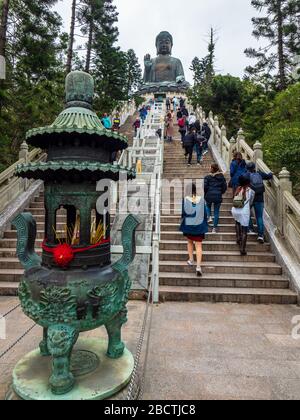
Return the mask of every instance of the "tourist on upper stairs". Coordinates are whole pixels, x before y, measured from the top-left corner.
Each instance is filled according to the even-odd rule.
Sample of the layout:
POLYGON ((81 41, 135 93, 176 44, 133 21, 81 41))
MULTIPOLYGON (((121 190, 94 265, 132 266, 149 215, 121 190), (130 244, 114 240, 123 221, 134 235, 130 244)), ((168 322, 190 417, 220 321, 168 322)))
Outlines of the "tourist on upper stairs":
POLYGON ((111 118, 105 113, 101 121, 103 125, 107 130, 111 130, 112 126, 111 118))
MULTIPOLYGON (((249 175, 251 183, 251 187, 255 194, 253 205, 257 222, 258 230, 258 242, 263 244, 265 240, 264 211, 264 198, 265 188, 264 181, 273 179, 273 173, 265 173, 260 171, 256 171, 256 165, 253 163, 249 163, 247 166, 248 175, 249 175)), ((253 223, 250 216, 250 222, 249 226, 250 232, 254 232, 254 228, 253 223)))
POLYGON ((196 184, 192 184, 192 195, 187 195, 183 201, 182 216, 182 222, 180 228, 180 230, 188 240, 188 249, 189 259, 187 263, 190 267, 194 267, 194 245, 196 249, 196 257, 197 263, 196 272, 197 276, 202 276, 202 259, 203 255, 202 244, 208 231, 207 214, 204 198, 197 194, 197 189, 196 184))
POLYGON ((197 158, 197 164, 200 165, 201 165, 203 158, 204 145, 206 141, 206 140, 201 134, 197 132, 197 129, 194 124, 192 127, 195 128, 196 132, 196 139, 194 147, 194 151, 196 152, 197 158))
POLYGON ((170 111, 171 109, 171 101, 169 97, 167 97, 166 101, 166 105, 167 111, 170 111))
POLYGON ((247 254, 246 248, 247 244, 248 232, 251 215, 251 207, 254 200, 255 195, 254 191, 250 187, 251 184, 250 177, 245 174, 239 178, 239 186, 236 190, 234 199, 233 203, 232 214, 236 222, 236 229, 237 243, 240 247, 240 252, 242 256, 246 256, 247 254))
POLYGON ((183 108, 185 105, 185 101, 181 96, 179 100, 180 108, 183 108))
POLYGON ((119 132, 121 124, 120 114, 116 114, 115 118, 113 120, 113 128, 112 126, 113 131, 115 131, 119 132))
POLYGON ((231 179, 229 185, 233 190, 233 195, 235 195, 235 193, 240 184, 239 183, 239 178, 247 172, 246 163, 241 153, 238 152, 234 154, 234 158, 231 164, 230 169, 230 175, 231 179))
POLYGON ((194 127, 197 120, 197 118, 194 112, 191 112, 191 113, 188 119, 189 126, 190 128, 194 127))
POLYGON ((186 118, 187 117, 183 116, 178 120, 179 132, 181 135, 181 139, 182 145, 184 148, 184 139, 186 135, 186 128, 187 130, 186 123, 186 118))
POLYGON ((180 107, 177 113, 177 120, 181 119, 183 116, 182 110, 180 107))
POLYGON ((223 200, 223 196, 227 190, 227 183, 224 174, 220 170, 218 164, 212 164, 211 169, 211 173, 205 177, 204 182, 204 187, 206 206, 207 206, 208 222, 209 224, 213 224, 213 229, 212 233, 214 234, 218 233, 219 218, 220 214, 220 210, 223 200), (212 209, 214 206, 214 218, 212 218, 212 209))
POLYGON ((173 105, 173 110, 176 114, 178 105, 178 100, 176 96, 175 95, 172 101, 173 105))
POLYGON ((148 114, 148 110, 147 110, 146 106, 143 106, 140 110, 139 112, 142 123, 144 124, 144 123, 146 119, 148 114))
POLYGON ((184 105, 181 110, 183 115, 187 117, 189 117, 189 113, 186 107, 184 105))
POLYGON ((201 130, 201 134, 205 137, 206 141, 204 144, 204 149, 203 153, 205 156, 208 152, 208 144, 212 133, 210 128, 207 122, 205 121, 202 126, 201 130))
POLYGON ((185 154, 185 158, 188 159, 188 166, 191 166, 192 162, 193 155, 194 149, 197 139, 197 133, 195 127, 192 127, 189 131, 187 135, 185 136, 184 141, 185 154))
POLYGON ((174 133, 174 127, 173 116, 171 112, 169 112, 166 117, 166 134, 167 142, 171 142, 173 141, 174 133))

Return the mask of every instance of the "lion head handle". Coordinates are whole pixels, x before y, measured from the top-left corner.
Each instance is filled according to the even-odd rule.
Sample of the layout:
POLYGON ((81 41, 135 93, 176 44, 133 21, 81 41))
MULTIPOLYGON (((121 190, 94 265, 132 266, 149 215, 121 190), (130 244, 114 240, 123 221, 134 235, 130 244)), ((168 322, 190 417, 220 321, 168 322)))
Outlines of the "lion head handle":
POLYGON ((22 213, 15 218, 12 222, 12 225, 16 227, 18 236, 17 249, 17 255, 21 263, 25 270, 41 266, 41 258, 35 252, 35 244, 37 228, 36 227, 36 222, 33 217, 31 213, 22 213))

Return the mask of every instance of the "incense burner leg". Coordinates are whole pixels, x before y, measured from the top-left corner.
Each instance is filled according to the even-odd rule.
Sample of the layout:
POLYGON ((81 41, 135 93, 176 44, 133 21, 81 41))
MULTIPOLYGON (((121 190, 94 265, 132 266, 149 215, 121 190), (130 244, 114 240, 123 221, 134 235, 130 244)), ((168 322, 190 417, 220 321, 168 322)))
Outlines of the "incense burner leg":
POLYGON ((48 329, 47 340, 49 350, 53 358, 53 364, 52 375, 50 379, 50 384, 53 394, 60 395, 66 394, 72 390, 74 386, 75 380, 73 375, 70 371, 70 362, 72 350, 78 338, 79 333, 76 329, 70 326, 62 324, 52 326, 48 329))
POLYGON ((48 334, 48 328, 44 328, 43 331, 43 340, 41 341, 39 346, 40 348, 41 355, 47 357, 45 356, 50 356, 50 352, 49 352, 47 340, 48 334))
POLYGON ((116 359, 121 358, 124 352, 125 346, 121 339, 121 329, 124 322, 124 314, 125 313, 121 312, 114 318, 105 325, 108 334, 109 340, 108 350, 107 355, 109 358, 116 359))

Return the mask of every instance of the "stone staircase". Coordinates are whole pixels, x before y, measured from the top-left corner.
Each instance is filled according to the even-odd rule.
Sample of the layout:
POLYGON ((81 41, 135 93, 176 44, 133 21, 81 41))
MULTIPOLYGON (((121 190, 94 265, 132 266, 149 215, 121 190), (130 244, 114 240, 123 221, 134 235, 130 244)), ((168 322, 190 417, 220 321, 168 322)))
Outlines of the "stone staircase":
MULTIPOLYGON (((5 232, 3 239, 0 239, 0 296, 17 296, 19 283, 24 271, 16 255, 17 233, 14 228, 11 228, 5 232)), ((45 228, 45 220, 44 197, 42 192, 38 197, 34 197, 29 207, 23 211, 32 213, 37 223, 37 228, 36 251, 40 256, 42 252, 42 243, 45 236, 44 230, 45 228)), ((132 125, 138 115, 137 113, 127 119, 126 123, 120 129, 121 134, 127 136, 129 141, 129 145, 132 145, 133 135, 133 129, 132 125)), ((63 229, 65 222, 65 218, 62 214, 57 216, 57 230, 63 229)), ((110 221, 113 223, 113 216, 110 221)))
MULTIPOLYGON (((12 296, 17 294, 20 279, 24 271, 16 255, 17 233, 12 227, 11 230, 7 230, 4 234, 4 238, 0 240, 0 295, 8 296, 12 296)), ((36 220, 37 224, 37 229, 36 252, 41 255, 42 249, 42 242, 45 235, 44 231, 45 221, 44 197, 41 193, 39 197, 34 198, 28 209, 25 209, 25 211, 31 212, 36 220)), ((58 216, 58 221, 62 227, 64 219, 63 216, 58 216)))
MULTIPOLYGON (((219 232, 215 234, 209 233, 203 245, 204 255, 202 279, 196 276, 195 269, 187 266, 187 244, 185 239, 179 231, 181 204, 181 200, 174 203, 172 199, 174 195, 174 190, 171 194, 171 215, 164 214, 168 204, 162 200, 160 254, 160 300, 165 301, 195 301, 274 304, 297 304, 297 294, 289 289, 289 280, 283 276, 282 267, 277 264, 275 256, 271 251, 271 246, 267 242, 263 245, 257 243, 256 235, 250 235, 248 243, 248 254, 245 258, 241 256, 236 242, 235 225, 231 214, 232 202, 231 190, 226 194, 222 205, 219 232)), ((211 155, 206 155, 201 167, 194 165, 188 168, 183 155, 183 150, 179 141, 175 141, 171 144, 166 144, 164 177, 170 181, 174 179, 197 179, 205 177, 209 172, 212 161, 211 155)))

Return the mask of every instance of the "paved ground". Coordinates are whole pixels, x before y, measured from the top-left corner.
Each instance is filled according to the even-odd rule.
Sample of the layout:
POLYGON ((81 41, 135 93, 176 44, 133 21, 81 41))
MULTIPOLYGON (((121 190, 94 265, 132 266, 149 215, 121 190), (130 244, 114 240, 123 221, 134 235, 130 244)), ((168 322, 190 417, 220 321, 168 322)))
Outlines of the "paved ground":
MULTIPOLYGON (((300 308, 293 306, 267 306, 191 303, 167 303, 157 306, 154 310, 148 367, 146 377, 144 399, 182 400, 191 399, 300 399, 300 342, 292 339, 292 318, 300 314, 300 308)), ((11 372, 17 361, 26 353, 37 347, 41 337, 41 332, 38 326, 12 351, 0 361, 0 399, 4 398, 7 387, 11 380, 11 372)), ((145 302, 129 302, 129 322, 124 329, 124 340, 131 351, 135 352, 145 308, 145 302)), ((33 324, 18 310, 7 317, 8 336, 6 340, 0 340, 0 354, 26 330, 33 324)), ((16 298, 0 298, 0 314, 3 314, 19 302, 16 298)), ((105 336, 105 331, 101 329, 88 335, 105 336)))
POLYGON ((150 353, 144 399, 180 400, 194 399, 300 399, 300 341, 293 340, 291 336, 292 325, 291 320, 296 315, 300 315, 300 308, 293 306, 268 306, 192 303, 165 303, 155 309, 153 322, 150 353))
MULTIPOLYGON (((20 342, 16 347, 0 360, 0 400, 4 400, 7 389, 11 382, 12 371, 17 362, 26 354, 38 347, 42 335, 42 331, 40 327, 36 326, 25 339, 20 342)), ((138 340, 140 335, 145 309, 145 302, 131 301, 128 306, 129 312, 129 320, 123 330, 123 339, 130 351, 135 355, 138 340)), ((0 340, 0 354, 8 348, 13 343, 29 328, 33 325, 33 322, 24 315, 19 308, 7 317, 7 340, 0 340)), ((14 298, 0 297, 0 315, 5 313, 18 304, 18 299, 14 298)), ((108 337, 104 328, 101 328, 89 333, 82 334, 88 337, 108 337)))

